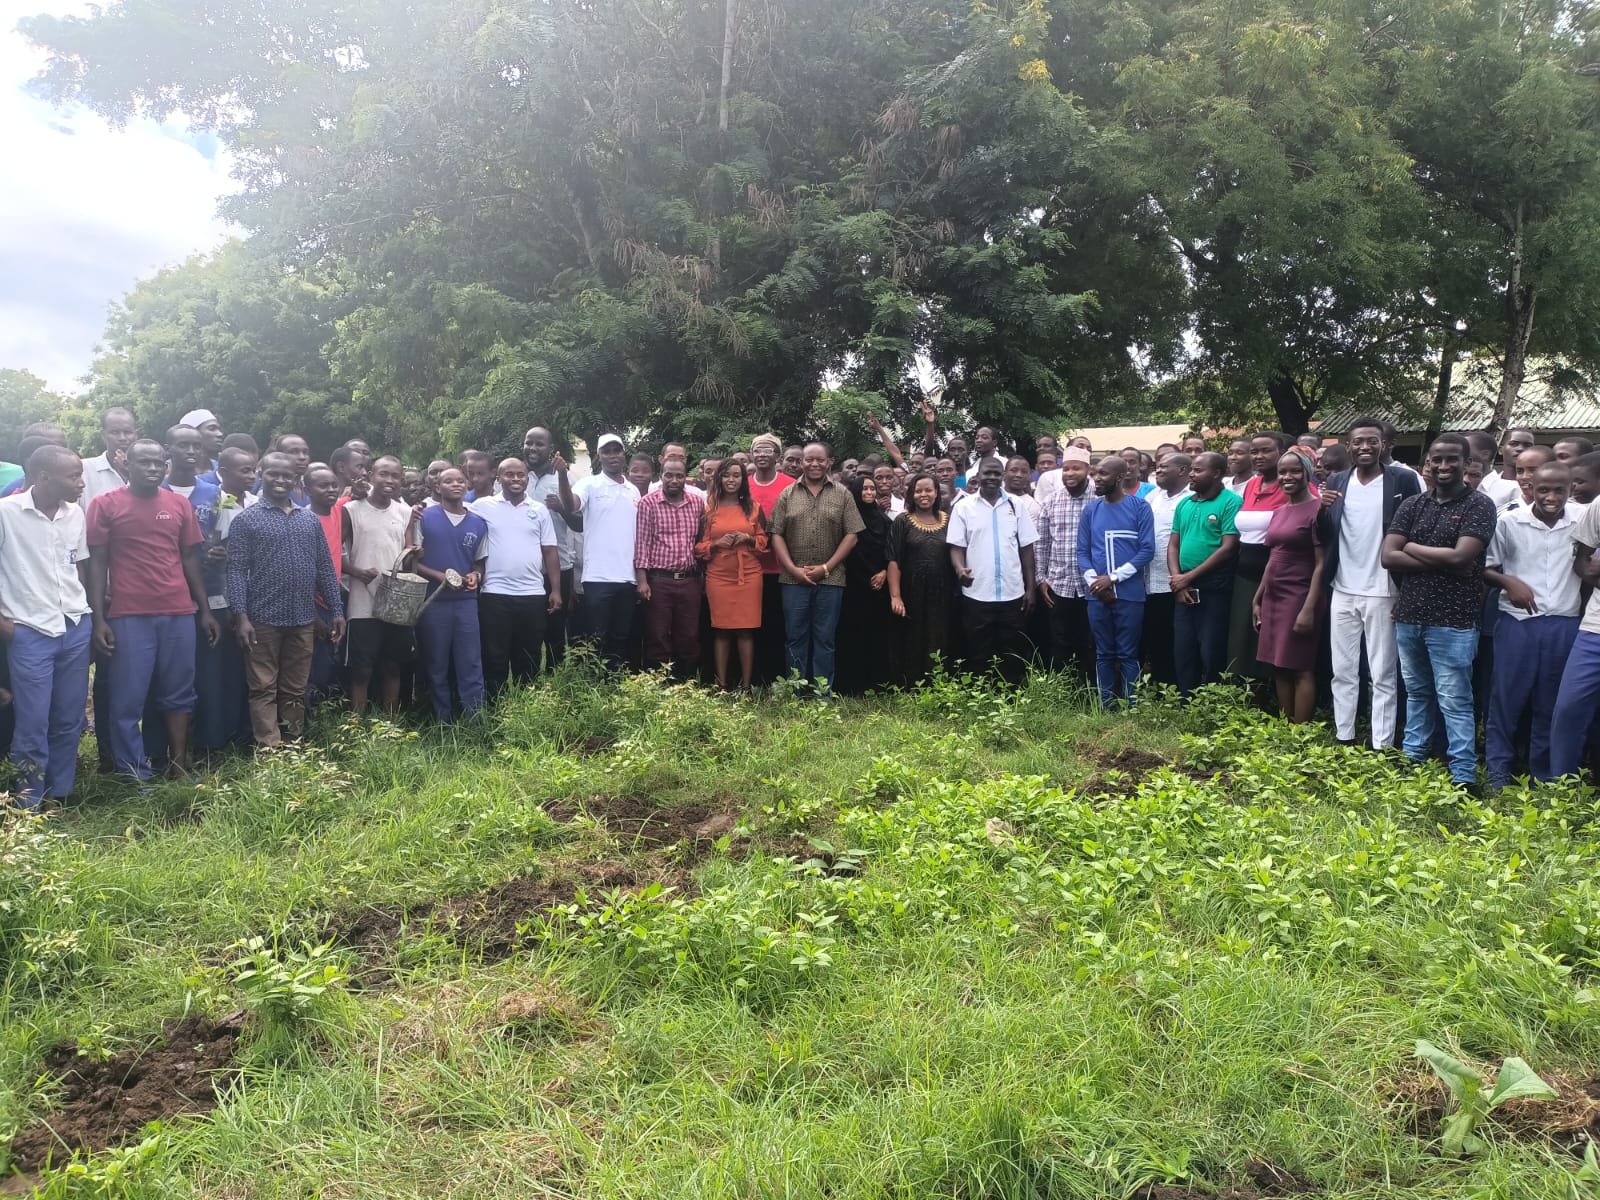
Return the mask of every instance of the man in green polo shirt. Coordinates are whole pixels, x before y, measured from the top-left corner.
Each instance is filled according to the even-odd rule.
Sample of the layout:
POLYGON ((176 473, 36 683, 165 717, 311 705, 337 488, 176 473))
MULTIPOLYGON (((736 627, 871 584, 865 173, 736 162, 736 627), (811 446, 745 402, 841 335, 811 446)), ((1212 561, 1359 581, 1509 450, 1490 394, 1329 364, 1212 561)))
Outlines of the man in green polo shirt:
POLYGON ((1180 692, 1186 697, 1203 684, 1219 681, 1225 668, 1234 573, 1233 564, 1240 540, 1234 520, 1242 505, 1241 497, 1222 486, 1228 461, 1221 455, 1210 451, 1194 458, 1190 479, 1191 495, 1183 499, 1175 510, 1167 557, 1174 597, 1174 658, 1180 692))

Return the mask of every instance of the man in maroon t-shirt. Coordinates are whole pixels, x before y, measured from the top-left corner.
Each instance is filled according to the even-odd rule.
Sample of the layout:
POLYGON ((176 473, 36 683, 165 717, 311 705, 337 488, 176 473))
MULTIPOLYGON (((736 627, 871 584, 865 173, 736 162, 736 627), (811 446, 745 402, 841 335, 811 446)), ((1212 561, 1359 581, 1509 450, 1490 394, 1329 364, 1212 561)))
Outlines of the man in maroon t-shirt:
POLYGON ((109 736, 114 767, 142 781, 151 777, 140 725, 148 698, 163 716, 173 774, 187 772, 190 718, 195 702, 195 642, 197 629, 214 647, 220 631, 210 612, 200 566, 203 535, 189 501, 161 487, 169 462, 161 443, 141 438, 128 451, 128 486, 96 497, 88 507, 87 536, 91 558, 87 592, 93 612, 94 642, 110 683, 110 730, 97 730, 97 736, 109 736), (108 581, 115 582, 108 601, 108 581))

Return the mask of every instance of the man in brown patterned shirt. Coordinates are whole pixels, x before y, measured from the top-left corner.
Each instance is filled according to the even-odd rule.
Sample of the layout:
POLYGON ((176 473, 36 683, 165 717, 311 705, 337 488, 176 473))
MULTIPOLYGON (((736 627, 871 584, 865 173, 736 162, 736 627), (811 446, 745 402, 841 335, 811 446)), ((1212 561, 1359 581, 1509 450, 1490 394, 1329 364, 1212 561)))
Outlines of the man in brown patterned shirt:
POLYGON ((801 480, 776 499, 769 524, 773 546, 782 574, 782 597, 790 673, 812 683, 827 697, 835 671, 835 636, 845 585, 844 563, 865 526, 850 491, 829 479, 833 456, 827 444, 815 442, 803 447, 801 480))

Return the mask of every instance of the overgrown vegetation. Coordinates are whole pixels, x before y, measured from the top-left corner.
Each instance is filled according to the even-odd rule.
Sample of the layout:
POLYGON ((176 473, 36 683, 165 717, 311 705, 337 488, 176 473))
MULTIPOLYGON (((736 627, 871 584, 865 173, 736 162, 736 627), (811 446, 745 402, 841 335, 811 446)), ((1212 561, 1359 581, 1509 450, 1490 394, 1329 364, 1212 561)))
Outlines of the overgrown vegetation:
POLYGON ((0 1129, 31 1132, 70 1109, 72 1072, 129 1071, 127 1052, 163 1044, 175 1054, 216 1021, 236 1070, 218 1097, 73 1159, 67 1144, 36 1182, 48 1196, 1118 1197, 1186 1195, 1591 1197, 1600 1071, 1599 804, 1575 787, 1463 798, 1437 770, 1419 771, 1249 710, 1220 688, 1186 710, 1155 697, 1129 716, 1099 715, 1062 679, 1041 677, 1013 697, 952 677, 906 697, 825 705, 727 702, 647 676, 601 686, 581 669, 510 698, 476 729, 325 725, 311 748, 226 770, 207 790, 97 795, 50 821, 6 826, 7 877, 0 881, 0 1129), (1413 1054, 1423 1045, 1456 1099, 1413 1054))

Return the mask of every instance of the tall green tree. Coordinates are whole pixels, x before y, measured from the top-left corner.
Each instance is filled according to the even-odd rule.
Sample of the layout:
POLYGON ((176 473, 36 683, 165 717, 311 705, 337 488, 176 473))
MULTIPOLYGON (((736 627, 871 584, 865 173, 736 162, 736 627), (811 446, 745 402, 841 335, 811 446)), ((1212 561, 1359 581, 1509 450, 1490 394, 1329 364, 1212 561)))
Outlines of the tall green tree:
POLYGON ((1530 357, 1544 355, 1593 374, 1600 368, 1600 78, 1596 66, 1596 13, 1591 5, 1560 0, 1458 0, 1452 3, 1406 5, 1396 12, 1394 46, 1383 58, 1394 78, 1392 118, 1400 140, 1415 161, 1414 176, 1436 205, 1433 229, 1440 234, 1439 260, 1448 267, 1438 289, 1442 305, 1461 310, 1461 346, 1496 355, 1502 368, 1492 428, 1502 431, 1527 377, 1530 357))
POLYGON ((0 453, 14 461, 22 431, 29 425, 41 421, 58 421, 68 406, 66 398, 51 390, 43 379, 29 371, 14 369, 0 369, 0 453))

